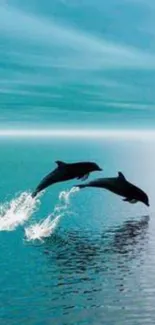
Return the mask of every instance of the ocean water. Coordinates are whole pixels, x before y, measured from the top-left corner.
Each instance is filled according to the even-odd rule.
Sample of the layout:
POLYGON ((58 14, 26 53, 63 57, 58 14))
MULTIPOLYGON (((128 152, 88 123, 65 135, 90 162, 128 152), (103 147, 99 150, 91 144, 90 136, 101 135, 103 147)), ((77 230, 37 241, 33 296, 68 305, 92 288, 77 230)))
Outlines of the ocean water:
POLYGON ((74 139, 5 139, 0 138, 0 169, 1 173, 0 198, 0 324, 15 325, 19 324, 46 325, 87 325, 116 325, 124 325, 155 324, 155 221, 154 204, 155 186, 155 147, 153 141, 136 140, 74 139), (31 198, 30 194, 42 177, 55 167, 55 160, 62 160, 70 162, 85 160, 96 161, 103 169, 103 173, 97 172, 90 176, 90 179, 100 176, 115 176, 118 171, 122 171, 128 180, 136 184, 148 193, 150 200, 150 207, 148 208, 141 204, 130 204, 122 201, 122 198, 104 190, 94 189, 75 190, 76 180, 55 185, 49 188, 35 200, 31 198))

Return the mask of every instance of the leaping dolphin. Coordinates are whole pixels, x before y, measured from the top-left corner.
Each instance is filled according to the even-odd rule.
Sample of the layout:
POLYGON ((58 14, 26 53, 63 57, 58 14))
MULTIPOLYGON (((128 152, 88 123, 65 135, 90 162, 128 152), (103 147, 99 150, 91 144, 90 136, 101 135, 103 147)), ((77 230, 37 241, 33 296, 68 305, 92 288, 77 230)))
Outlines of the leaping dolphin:
POLYGON ((56 161, 57 167, 57 168, 46 176, 39 184, 35 190, 32 194, 32 197, 35 197, 38 193, 46 188, 51 185, 58 182, 70 180, 75 178, 79 179, 86 180, 91 172, 96 171, 100 171, 102 170, 96 163, 92 162, 85 162, 71 163, 67 163, 60 161, 56 161))
POLYGON ((123 197, 123 201, 126 201, 130 203, 136 203, 139 201, 143 203, 148 206, 149 206, 149 199, 146 193, 136 186, 127 181, 123 173, 119 172, 118 173, 118 177, 110 178, 102 178, 91 181, 89 183, 77 185, 75 186, 81 189, 87 187, 94 187, 106 189, 110 191, 123 197))

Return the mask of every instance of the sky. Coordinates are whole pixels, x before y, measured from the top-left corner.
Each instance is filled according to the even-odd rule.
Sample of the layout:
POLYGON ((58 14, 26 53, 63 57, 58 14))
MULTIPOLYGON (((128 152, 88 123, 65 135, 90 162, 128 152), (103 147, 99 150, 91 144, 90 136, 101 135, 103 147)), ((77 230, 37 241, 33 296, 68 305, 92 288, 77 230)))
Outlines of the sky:
POLYGON ((17 0, 0 0, 0 130, 15 129, 99 129, 103 130, 112 129, 155 129, 155 0, 110 0, 106 1, 100 0, 29 0, 25 1, 17 0))

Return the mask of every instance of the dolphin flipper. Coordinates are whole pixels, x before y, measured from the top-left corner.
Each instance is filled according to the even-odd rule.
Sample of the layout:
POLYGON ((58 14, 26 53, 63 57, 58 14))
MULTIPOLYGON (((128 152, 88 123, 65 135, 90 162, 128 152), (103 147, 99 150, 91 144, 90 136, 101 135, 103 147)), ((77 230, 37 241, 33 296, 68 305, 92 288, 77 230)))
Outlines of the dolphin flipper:
POLYGON ((89 173, 86 174, 81 176, 81 174, 78 178, 77 176, 77 179, 81 179, 82 181, 86 181, 84 180, 88 179, 89 175, 89 173))
POLYGON ((80 179, 83 181, 87 180, 89 176, 89 173, 85 175, 80 179))
POLYGON ((128 203, 134 204, 138 202, 136 199, 134 199, 124 198, 123 201, 130 202, 128 203))
POLYGON ((136 199, 133 199, 128 202, 134 204, 138 202, 136 199))

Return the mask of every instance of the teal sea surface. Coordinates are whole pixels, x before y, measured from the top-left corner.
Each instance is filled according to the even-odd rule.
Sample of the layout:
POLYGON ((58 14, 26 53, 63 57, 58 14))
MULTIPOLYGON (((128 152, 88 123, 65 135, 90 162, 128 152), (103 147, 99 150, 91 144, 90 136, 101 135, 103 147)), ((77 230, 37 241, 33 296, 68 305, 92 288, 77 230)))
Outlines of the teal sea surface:
POLYGON ((154 163, 155 152, 154 142, 144 141, 93 139, 23 139, 0 139, 0 167, 1 173, 0 196, 0 319, 0 325, 32 324, 37 325, 72 325, 80 324, 99 325, 104 324, 109 325, 120 324, 124 325, 155 324, 155 257, 154 186, 155 182, 154 163), (100 189, 87 189, 76 191, 72 188, 78 181, 66 182, 54 185, 48 189, 35 200, 32 200, 30 194, 42 177, 55 168, 55 160, 62 160, 67 162, 86 161, 95 161, 103 168, 103 172, 96 172, 89 178, 113 176, 117 175, 117 171, 122 171, 128 180, 136 184, 149 194, 150 202, 150 209, 141 204, 130 204, 122 201, 121 197, 100 189))

